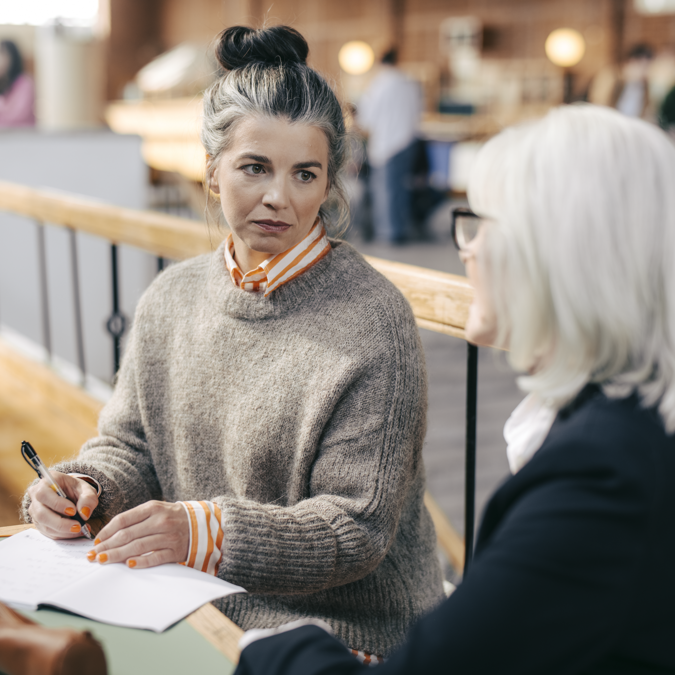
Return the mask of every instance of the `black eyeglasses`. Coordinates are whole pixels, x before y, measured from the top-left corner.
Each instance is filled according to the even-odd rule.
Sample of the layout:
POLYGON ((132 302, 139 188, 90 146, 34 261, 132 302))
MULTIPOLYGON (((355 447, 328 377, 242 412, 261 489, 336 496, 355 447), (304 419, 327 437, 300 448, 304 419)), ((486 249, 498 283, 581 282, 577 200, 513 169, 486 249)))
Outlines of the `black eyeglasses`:
POLYGON ((454 244, 458 250, 465 250, 473 239, 477 236, 480 225, 483 219, 466 207, 457 207, 451 210, 451 232, 454 244))

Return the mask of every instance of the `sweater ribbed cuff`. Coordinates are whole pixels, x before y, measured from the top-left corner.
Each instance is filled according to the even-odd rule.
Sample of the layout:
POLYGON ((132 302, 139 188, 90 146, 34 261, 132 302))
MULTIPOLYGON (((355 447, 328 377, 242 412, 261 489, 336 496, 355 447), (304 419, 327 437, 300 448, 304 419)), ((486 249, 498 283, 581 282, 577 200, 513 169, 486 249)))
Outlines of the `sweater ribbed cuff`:
POLYGON ((97 497, 101 496, 102 489, 101 484, 96 480, 90 476, 80 473, 68 473, 68 475, 77 478, 81 479, 89 484, 97 490, 97 497))
POLYGON ((306 594, 325 589, 331 585, 331 578, 335 571, 337 548, 335 533, 327 522, 310 507, 290 509, 267 504, 263 505, 248 501, 227 499, 221 502, 222 523, 226 545, 220 567, 220 577, 245 588, 251 593, 271 593, 306 594))

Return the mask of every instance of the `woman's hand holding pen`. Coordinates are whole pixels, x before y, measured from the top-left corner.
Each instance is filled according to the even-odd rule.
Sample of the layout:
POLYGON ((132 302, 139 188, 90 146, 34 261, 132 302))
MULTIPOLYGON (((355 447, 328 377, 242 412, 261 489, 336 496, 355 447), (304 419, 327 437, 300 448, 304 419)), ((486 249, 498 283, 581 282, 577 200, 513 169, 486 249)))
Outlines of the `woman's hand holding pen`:
POLYGON ((189 526, 188 517, 181 503, 171 503, 152 500, 118 515, 100 531, 95 541, 95 546, 88 555, 89 560, 104 563, 126 562, 129 567, 141 569, 167 563, 186 562, 189 546, 189 526))
POLYGON ((51 475, 69 499, 61 498, 52 488, 47 480, 43 479, 28 489, 31 501, 28 511, 34 524, 39 531, 46 536, 53 539, 63 539, 74 538, 82 536, 80 523, 72 519, 77 510, 84 520, 88 520, 98 504, 97 492, 92 485, 78 478, 52 470, 51 475))

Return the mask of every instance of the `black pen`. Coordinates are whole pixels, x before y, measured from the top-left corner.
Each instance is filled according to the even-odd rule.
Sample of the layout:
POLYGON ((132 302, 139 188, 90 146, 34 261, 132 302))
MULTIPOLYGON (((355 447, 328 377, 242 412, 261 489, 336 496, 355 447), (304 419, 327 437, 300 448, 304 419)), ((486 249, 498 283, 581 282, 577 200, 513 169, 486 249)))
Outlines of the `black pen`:
MULTIPOLYGON (((26 462, 34 469, 40 478, 47 480, 53 490, 61 497, 68 499, 63 491, 53 479, 49 471, 43 463, 31 445, 27 441, 23 441, 21 447, 21 453, 26 462)), ((85 537, 91 540, 93 537, 89 526, 77 511, 72 518, 79 522, 81 526, 81 530, 85 537)))

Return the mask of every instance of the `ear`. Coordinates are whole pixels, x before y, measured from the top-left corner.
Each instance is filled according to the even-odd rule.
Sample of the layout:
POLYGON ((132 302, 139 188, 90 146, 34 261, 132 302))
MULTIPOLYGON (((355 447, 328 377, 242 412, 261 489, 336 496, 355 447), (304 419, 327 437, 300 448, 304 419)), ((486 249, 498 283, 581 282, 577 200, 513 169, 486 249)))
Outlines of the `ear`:
POLYGON ((212 172, 213 162, 211 157, 207 152, 206 157, 206 173, 209 177, 208 182, 208 186, 210 191, 216 194, 220 194, 220 190, 217 179, 215 174, 216 172, 214 167, 212 172))

